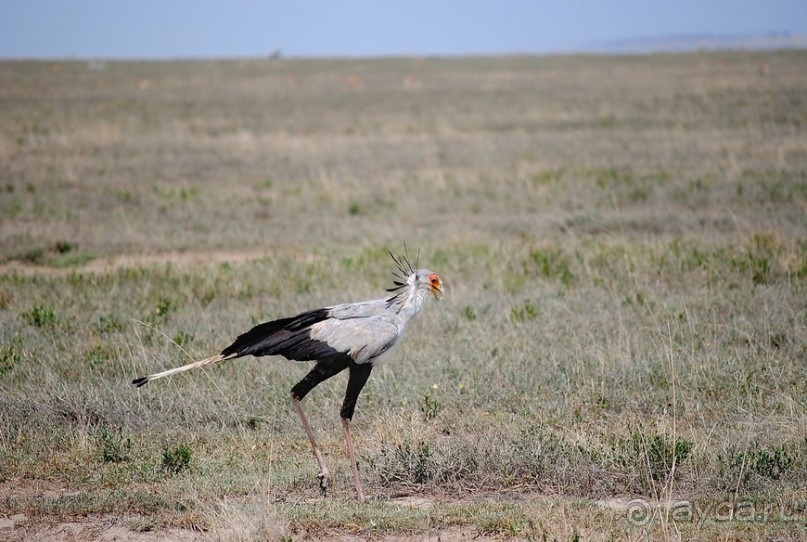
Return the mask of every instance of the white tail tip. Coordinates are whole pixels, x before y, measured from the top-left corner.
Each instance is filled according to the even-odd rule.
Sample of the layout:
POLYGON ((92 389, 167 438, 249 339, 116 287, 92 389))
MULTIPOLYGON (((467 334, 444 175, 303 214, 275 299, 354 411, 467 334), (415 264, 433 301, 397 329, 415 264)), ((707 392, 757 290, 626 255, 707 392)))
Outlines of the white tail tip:
POLYGON ((164 371, 132 380, 132 384, 137 387, 141 387, 153 380, 169 376, 196 368, 208 365, 236 357, 238 355, 234 353, 227 356, 224 356, 220 354, 176 368, 164 371))

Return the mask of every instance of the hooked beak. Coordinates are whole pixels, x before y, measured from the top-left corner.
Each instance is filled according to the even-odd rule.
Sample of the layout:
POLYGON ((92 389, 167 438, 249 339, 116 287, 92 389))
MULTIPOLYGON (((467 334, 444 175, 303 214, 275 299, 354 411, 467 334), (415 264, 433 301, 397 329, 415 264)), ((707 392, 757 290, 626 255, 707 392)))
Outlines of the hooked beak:
POLYGON ((443 284, 441 281, 439 284, 431 286, 431 292, 435 298, 435 299, 439 301, 443 296, 444 294, 443 284))

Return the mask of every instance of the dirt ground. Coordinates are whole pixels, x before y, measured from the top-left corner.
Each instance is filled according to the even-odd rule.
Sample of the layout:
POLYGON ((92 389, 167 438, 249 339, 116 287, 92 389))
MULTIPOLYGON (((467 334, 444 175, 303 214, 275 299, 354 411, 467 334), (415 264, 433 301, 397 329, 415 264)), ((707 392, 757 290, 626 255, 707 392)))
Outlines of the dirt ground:
MULTIPOLYGON (((77 542, 96 541, 143 542, 171 541, 181 542, 225 540, 229 538, 226 532, 195 532, 188 530, 174 528, 152 532, 140 532, 132 530, 125 525, 125 519, 113 517, 88 517, 73 521, 49 522, 41 521, 31 524, 23 514, 0 520, 0 541, 77 542)), ((451 527, 420 535, 400 534, 373 536, 372 540, 395 542, 411 540, 454 542, 473 540, 485 540, 468 527, 451 527)), ((368 536, 362 536, 346 533, 332 533, 312 535, 304 533, 292 535, 295 540, 311 540, 357 542, 367 540, 368 536)))
MULTIPOLYGON (((0 542, 84 542, 107 541, 130 542, 188 542, 205 541, 252 540, 253 536, 243 531, 240 525, 225 522, 221 525, 204 531, 178 527, 150 527, 143 517, 104 514, 70 517, 31 515, 18 513, 8 516, 0 516, 0 542)), ((471 526, 454 526, 431 530, 427 533, 381 534, 359 534, 351 532, 325 531, 309 532, 305 530, 287 532, 285 529, 272 537, 270 533, 261 533, 258 538, 268 537, 283 540, 289 537, 294 540, 340 541, 355 542, 367 540, 397 542, 412 540, 422 540, 452 542, 493 539, 480 534, 471 526)), ((31 481, 19 483, 0 483, 0 495, 8 499, 41 499, 75 495, 80 493, 60 488, 58 484, 44 481, 31 481)), ((390 502, 403 508, 432 508, 438 500, 427 495, 411 495, 392 498, 390 502)))

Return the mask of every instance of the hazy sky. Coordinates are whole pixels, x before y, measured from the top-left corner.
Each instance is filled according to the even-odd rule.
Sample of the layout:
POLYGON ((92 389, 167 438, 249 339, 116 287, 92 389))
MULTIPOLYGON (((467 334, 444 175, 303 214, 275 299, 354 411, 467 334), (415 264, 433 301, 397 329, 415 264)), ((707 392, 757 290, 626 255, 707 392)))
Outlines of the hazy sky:
POLYGON ((528 1, 430 0, 367 1, 349 0, 290 0, 280 1, 236 0, 219 1, 159 0, 0 0, 0 58, 106 57, 158 58, 264 56, 280 49, 287 56, 355 56, 453 54, 542 53, 579 50, 622 39, 711 34, 729 36, 788 32, 807 36, 807 0, 567 0, 528 1))

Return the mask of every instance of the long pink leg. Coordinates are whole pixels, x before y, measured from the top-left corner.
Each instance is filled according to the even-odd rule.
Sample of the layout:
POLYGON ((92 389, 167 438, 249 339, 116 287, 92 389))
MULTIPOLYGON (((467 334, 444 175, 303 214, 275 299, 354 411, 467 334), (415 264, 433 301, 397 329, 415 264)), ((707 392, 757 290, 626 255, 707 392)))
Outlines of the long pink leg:
POLYGON ((316 443, 313 431, 303 411, 299 400, 292 394, 292 404, 294 409, 298 414, 304 429, 311 445, 312 449, 320 470, 318 477, 320 481, 320 487, 322 495, 326 497, 328 488, 330 484, 330 474, 329 470, 325 464, 319 448, 316 443))
POLYGON ((356 492, 358 501, 364 501, 364 496, 358 470, 355 452, 350 427, 350 421, 347 417, 341 419, 343 429, 344 429, 346 441, 350 464, 354 479, 356 492))

